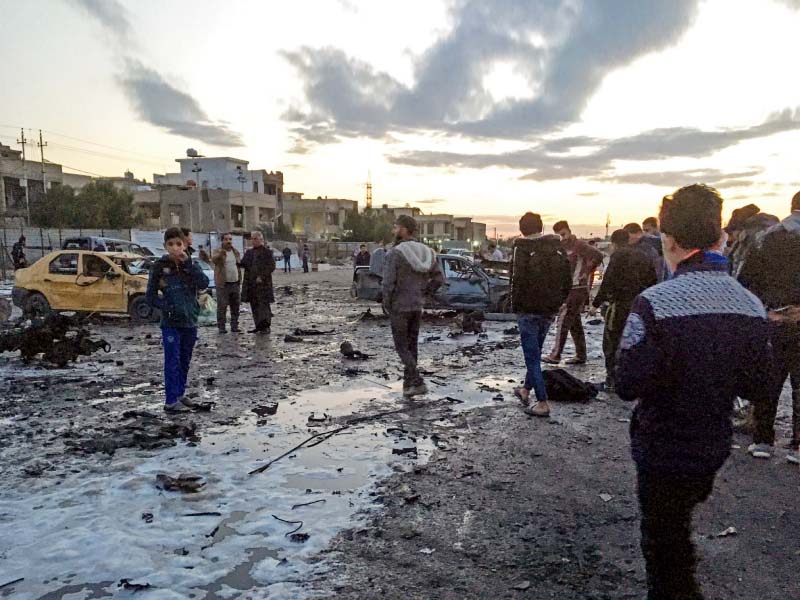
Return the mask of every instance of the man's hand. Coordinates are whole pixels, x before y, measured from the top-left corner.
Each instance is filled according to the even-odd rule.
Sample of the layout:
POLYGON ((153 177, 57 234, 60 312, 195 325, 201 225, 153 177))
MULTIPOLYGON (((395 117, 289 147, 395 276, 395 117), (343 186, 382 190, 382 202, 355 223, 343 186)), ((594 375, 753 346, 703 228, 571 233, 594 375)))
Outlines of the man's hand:
POLYGON ((598 308, 593 306, 592 305, 589 309, 588 313, 590 317, 595 317, 598 313, 598 308))

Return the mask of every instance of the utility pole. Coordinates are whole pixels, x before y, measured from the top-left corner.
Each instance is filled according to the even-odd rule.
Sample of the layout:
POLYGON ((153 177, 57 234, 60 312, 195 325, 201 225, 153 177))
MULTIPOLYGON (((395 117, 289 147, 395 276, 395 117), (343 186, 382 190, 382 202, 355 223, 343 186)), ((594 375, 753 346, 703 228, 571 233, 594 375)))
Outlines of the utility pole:
MULTIPOLYGON (((199 215, 198 220, 198 228, 202 229, 202 196, 200 176, 202 169, 196 161, 193 164, 192 172, 195 174, 195 178, 198 200, 198 211, 199 215)), ((190 199, 189 204, 190 228, 194 229, 192 203, 190 199)))
POLYGON ((25 148, 27 141, 24 131, 24 128, 21 128, 21 138, 16 142, 22 146, 22 178, 21 182, 24 189, 27 218, 27 224, 29 228, 31 225, 31 220, 30 205, 28 191, 28 185, 26 169, 26 153, 25 148))
POLYGON ((371 171, 369 171, 368 176, 368 181, 366 184, 366 208, 368 211, 372 209, 373 203, 372 187, 371 178, 371 171))
POLYGON ((607 217, 605 225, 605 239, 608 240, 609 238, 609 229, 611 221, 610 217, 610 213, 607 213, 607 217))
POLYGON ((45 160, 43 152, 45 147, 47 146, 47 142, 43 142, 42 135, 42 130, 39 130, 39 143, 36 145, 40 148, 41 166, 41 171, 44 191, 46 194, 47 188, 46 183, 45 160))

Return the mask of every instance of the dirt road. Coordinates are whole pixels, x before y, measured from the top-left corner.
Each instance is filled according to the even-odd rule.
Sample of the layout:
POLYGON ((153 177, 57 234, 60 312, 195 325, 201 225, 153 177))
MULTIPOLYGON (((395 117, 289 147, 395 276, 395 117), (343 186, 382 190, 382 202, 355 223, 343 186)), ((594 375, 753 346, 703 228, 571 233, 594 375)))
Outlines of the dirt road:
MULTIPOLYGON (((508 323, 487 323, 485 336, 448 337, 450 321, 433 315, 423 323, 421 351, 432 394, 416 404, 401 400, 399 369, 385 318, 359 319, 368 306, 349 300, 349 270, 323 273, 276 275, 276 315, 271 336, 217 334, 214 327, 202 329, 190 378, 197 398, 216 403, 212 411, 169 420, 160 413, 163 392, 158 328, 108 318, 93 322, 94 332, 110 341, 114 350, 61 370, 22 365, 14 355, 0 358, 0 598, 109 597, 122 592, 121 580, 148 585, 137 597, 212 598, 296 598, 333 596, 348 598, 637 598, 643 596, 643 568, 638 547, 638 516, 627 444, 628 404, 604 395, 587 405, 557 405, 549 421, 524 418, 510 391, 523 372, 519 341, 508 323), (351 427, 313 447, 298 449, 257 477, 246 475, 316 433, 340 427, 354 416, 393 413, 351 427), (201 476, 204 488, 194 495, 157 488, 157 474, 201 476), (337 348, 345 339, 373 357, 361 363, 342 359, 337 348), (283 341, 297 327, 333 331, 299 343, 283 341), (288 538, 293 527, 275 518, 302 523, 305 542, 288 538)), ((755 462, 744 454, 747 441, 741 438, 696 521, 701 576, 709 598, 798 598, 798 471, 781 461, 755 462), (715 537, 730 526, 737 535, 715 537)), ((573 371, 586 380, 601 381, 600 325, 589 325, 590 365, 573 371)), ((787 426, 784 402, 780 426, 787 426)))

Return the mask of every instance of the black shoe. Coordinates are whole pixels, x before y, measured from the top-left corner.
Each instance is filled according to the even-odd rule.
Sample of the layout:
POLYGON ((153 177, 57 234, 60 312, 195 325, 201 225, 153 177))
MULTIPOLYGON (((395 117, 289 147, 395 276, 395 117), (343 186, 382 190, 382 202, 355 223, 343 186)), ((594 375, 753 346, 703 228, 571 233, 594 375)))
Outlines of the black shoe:
POLYGON ((251 330, 248 330, 247 334, 248 333, 252 334, 261 332, 262 330, 259 328, 257 327, 251 330))
POLYGON ((229 330, 233 333, 240 333, 241 331, 238 326, 234 326, 236 327, 231 327, 231 330, 229 330))
POLYGON ((218 331, 218 333, 222 334, 226 334, 227 332, 228 331, 224 328, 219 328, 218 331))

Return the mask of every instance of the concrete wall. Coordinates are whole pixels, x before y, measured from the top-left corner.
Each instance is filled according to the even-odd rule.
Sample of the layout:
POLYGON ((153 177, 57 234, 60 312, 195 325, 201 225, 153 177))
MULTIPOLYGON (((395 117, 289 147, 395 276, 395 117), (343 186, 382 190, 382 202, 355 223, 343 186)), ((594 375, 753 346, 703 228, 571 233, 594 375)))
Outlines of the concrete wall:
MULTIPOLYGON (((26 210, 22 180, 27 180, 28 186, 29 201, 34 202, 38 200, 40 194, 44 192, 44 186, 42 180, 42 168, 40 163, 30 161, 26 161, 23 170, 23 164, 21 160, 0 157, 0 213, 24 214, 26 210)), ((61 164, 45 163, 45 176, 47 189, 54 183, 62 184, 63 180, 61 164)))

